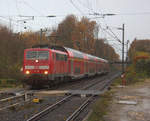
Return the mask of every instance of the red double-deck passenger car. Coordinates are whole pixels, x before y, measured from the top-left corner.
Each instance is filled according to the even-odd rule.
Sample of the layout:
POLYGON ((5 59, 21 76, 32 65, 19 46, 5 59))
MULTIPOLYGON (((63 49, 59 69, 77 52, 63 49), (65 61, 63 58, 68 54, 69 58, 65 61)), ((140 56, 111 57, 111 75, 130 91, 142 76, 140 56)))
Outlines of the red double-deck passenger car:
POLYGON ((108 61, 95 56, 90 55, 73 49, 65 47, 58 46, 38 45, 32 48, 28 49, 25 49, 24 53, 24 57, 23 72, 25 76, 25 80, 27 84, 34 86, 50 85, 48 86, 50 86, 54 84, 57 84, 63 81, 68 80, 76 79, 86 77, 93 76, 97 74, 100 74, 109 72, 109 68, 108 61))

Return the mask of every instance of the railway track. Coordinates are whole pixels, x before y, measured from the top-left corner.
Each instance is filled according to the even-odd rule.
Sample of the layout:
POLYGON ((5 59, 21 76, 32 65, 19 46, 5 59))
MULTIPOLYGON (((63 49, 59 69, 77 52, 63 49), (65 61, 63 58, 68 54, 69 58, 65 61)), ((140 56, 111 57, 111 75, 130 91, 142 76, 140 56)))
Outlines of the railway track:
POLYGON ((93 99, 95 97, 93 96, 89 97, 86 101, 84 101, 82 105, 69 116, 66 120, 67 121, 72 121, 79 115, 81 111, 85 109, 93 99))
POLYGON ((13 95, 11 94, 9 94, 5 92, 0 92, 0 99, 8 98, 9 97, 13 95))
MULTIPOLYGON (((73 96, 75 96, 75 94, 71 94, 71 95, 65 97, 52 105, 49 106, 45 109, 37 113, 25 121, 36 121, 38 120, 42 121, 43 117, 44 119, 43 121, 47 119, 45 119, 46 115, 46 114, 54 112, 55 110, 59 110, 56 108, 60 108, 63 105, 65 104, 68 108, 68 105, 66 104, 73 104, 72 101, 73 103, 73 98, 77 99, 73 96)), ((89 103, 93 101, 95 97, 95 95, 91 95, 90 97, 83 98, 79 98, 78 101, 79 105, 75 107, 79 107, 72 113, 71 114, 67 119, 66 117, 66 121, 71 121, 75 119, 80 113, 85 108, 89 105, 89 103)), ((109 79, 105 79, 102 81, 103 80, 95 82, 86 86, 87 87, 85 87, 80 90, 86 90, 100 83, 101 83, 102 86, 101 87, 99 90, 100 90, 102 94, 104 90, 111 84, 112 80, 118 76, 120 74, 118 74, 114 76, 109 79)), ((70 115, 70 112, 69 113, 70 115)))
MULTIPOLYGON (((32 95, 30 94, 29 93, 29 92, 20 91, 18 92, 14 92, 18 95, 14 96, 10 96, 6 98, 4 98, 0 100, 0 111, 10 108, 15 106, 20 105, 31 100, 32 95)), ((30 92, 31 94, 31 91, 30 92)))
MULTIPOLYGON (((82 105, 69 116, 65 121, 73 121, 79 116, 77 115, 81 115, 80 114, 90 103, 91 102, 94 100, 95 96, 93 96, 93 95, 89 97, 82 105)), ((107 82, 100 90, 103 91, 107 88, 108 88, 110 84, 111 84, 113 79, 117 77, 119 75, 116 75, 109 80, 107 82)))

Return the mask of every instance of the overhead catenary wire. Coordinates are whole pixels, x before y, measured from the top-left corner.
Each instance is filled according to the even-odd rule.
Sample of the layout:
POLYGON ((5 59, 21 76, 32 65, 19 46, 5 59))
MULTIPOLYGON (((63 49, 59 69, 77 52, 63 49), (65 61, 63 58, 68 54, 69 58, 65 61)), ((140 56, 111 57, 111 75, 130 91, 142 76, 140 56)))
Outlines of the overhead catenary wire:
MULTIPOLYGON (((16 20, 12 19, 10 20, 12 21, 14 25, 24 27, 22 28, 26 27, 21 24, 18 24, 18 22, 16 20)), ((0 16, 0 18, 3 18, 0 20, 7 22, 9 25, 10 21, 8 18, 0 16)))
POLYGON ((16 8, 19 16, 20 14, 21 16, 20 12, 21 13, 19 8, 18 5, 18 0, 15 0, 16 4, 16 8))
MULTIPOLYGON (((119 43, 117 44, 111 43, 110 41, 106 39, 106 41, 110 42, 109 43, 115 50, 116 51, 120 54, 122 51, 122 49, 118 47, 121 47, 121 43, 123 43, 121 41, 117 36, 111 29, 107 24, 104 17, 99 17, 102 18, 104 20, 105 28, 103 28, 100 24, 99 26, 103 32, 104 32, 115 40, 117 40, 115 41, 119 43), (120 44, 119 46, 117 45, 120 44)), ((103 14, 98 14, 101 15, 103 14)), ((97 15, 96 16, 97 18, 97 15)))
POLYGON ((121 52, 123 51, 119 48, 118 47, 118 46, 112 44, 111 46, 116 50, 120 52, 121 52))
POLYGON ((41 15, 45 15, 42 13, 38 10, 32 7, 29 3, 24 0, 21 1, 27 6, 33 10, 39 15, 40 14, 41 15))
POLYGON ((94 10, 89 8, 84 5, 82 6, 84 6, 90 10, 92 10, 90 11, 94 14, 90 14, 88 15, 92 15, 96 17, 93 19, 97 19, 102 18, 104 21, 105 27, 102 27, 102 25, 100 23, 99 26, 101 28, 102 32, 107 34, 108 35, 112 38, 114 39, 112 40, 117 40, 115 41, 119 43, 117 45, 115 42, 115 44, 110 42, 110 41, 106 39, 106 42, 107 40, 110 44, 111 46, 112 44, 114 49, 115 47, 115 50, 120 51, 118 53, 122 52, 121 46, 122 42, 121 41, 118 37, 107 24, 105 20, 105 16, 103 16, 102 10, 101 13, 98 13, 94 11, 94 10), (118 45, 119 44, 119 47, 118 45))
MULTIPOLYGON (((92 11, 93 12, 95 11, 91 8, 90 8, 84 4, 84 3, 79 0, 78 1, 81 5, 87 9, 92 11)), ((88 3, 89 5, 89 0, 88 3)))
POLYGON ((118 40, 118 37, 117 37, 113 35, 108 31, 106 30, 108 29, 105 29, 100 26, 101 30, 103 30, 105 32, 111 37, 116 40, 118 40))
POLYGON ((75 6, 75 3, 71 0, 69 0, 72 5, 83 15, 84 13, 81 11, 79 7, 78 8, 76 4, 75 6))
MULTIPOLYGON (((114 43, 108 41, 109 43, 115 50, 119 55, 122 53, 122 48, 121 50, 122 42, 121 41, 113 31, 109 28, 109 29, 104 29, 105 32, 114 39, 118 41, 115 41, 119 43, 118 44, 114 43), (120 44, 119 46, 117 45, 120 44), (108 32, 108 30, 109 30, 109 31, 108 32), (111 33, 110 34, 110 32, 111 32, 111 33)), ((108 27, 107 23, 105 23, 106 28, 108 27)))
POLYGON ((118 42, 123 43, 121 41, 117 36, 108 25, 107 28, 114 36, 118 42))
POLYGON ((143 12, 131 13, 119 13, 115 15, 119 15, 117 16, 121 15, 129 16, 142 15, 150 15, 150 14, 149 10, 148 12, 143 12))
MULTIPOLYGON (((102 26, 100 26, 101 27, 102 31, 105 31, 106 33, 115 39, 119 42, 121 43, 121 41, 118 37, 107 24, 105 19, 105 17, 101 10, 100 10, 101 13, 94 12, 93 9, 91 9, 93 13, 93 14, 95 17, 94 19, 102 18, 104 20, 104 23, 106 27, 106 29, 103 29, 102 26), (109 31, 107 31, 107 28, 109 31), (109 31, 111 31, 109 32, 109 31), (110 32, 112 32, 110 33, 110 32), (112 33, 112 34, 111 34, 112 33)), ((90 8, 89 8, 90 9, 90 8)))

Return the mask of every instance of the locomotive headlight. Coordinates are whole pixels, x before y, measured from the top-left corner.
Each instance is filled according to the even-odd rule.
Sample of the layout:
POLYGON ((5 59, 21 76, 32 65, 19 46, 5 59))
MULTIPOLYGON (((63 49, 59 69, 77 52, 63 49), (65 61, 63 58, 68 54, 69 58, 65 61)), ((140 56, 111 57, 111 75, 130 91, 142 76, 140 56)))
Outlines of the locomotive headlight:
POLYGON ((48 71, 44 71, 44 74, 47 75, 48 73, 48 71))
POLYGON ((30 75, 30 71, 27 70, 25 73, 28 75, 29 73, 30 75))
POLYGON ((34 61, 37 63, 40 61, 36 60, 34 61))

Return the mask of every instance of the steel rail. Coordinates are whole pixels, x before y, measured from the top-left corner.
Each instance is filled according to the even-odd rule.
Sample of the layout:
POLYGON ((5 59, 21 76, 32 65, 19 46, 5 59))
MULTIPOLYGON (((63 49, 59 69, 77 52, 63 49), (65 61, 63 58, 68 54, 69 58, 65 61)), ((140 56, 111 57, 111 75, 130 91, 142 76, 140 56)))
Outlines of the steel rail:
POLYGON ((25 96, 25 94, 21 94, 21 95, 9 97, 4 99, 1 99, 0 102, 4 102, 12 100, 18 98, 25 96))
MULTIPOLYGON (((82 105, 69 116, 66 120, 67 121, 73 121, 76 117, 77 119, 77 117, 81 112, 81 111, 85 109, 92 100, 94 97, 94 95, 93 95, 85 101, 82 105)), ((120 75, 120 74, 121 73, 117 74, 112 77, 107 81, 103 87, 103 88, 99 89, 101 90, 106 90, 104 89, 110 86, 109 85, 112 83, 113 79, 114 79, 120 75)), ((103 92, 104 92, 105 91, 103 91, 103 92)))
MULTIPOLYGON (((25 121, 33 121, 37 120, 41 118, 48 113, 49 113, 49 111, 56 107, 56 106, 61 104, 70 98, 74 96, 73 94, 71 95, 70 95, 62 99, 54 104, 51 105, 45 109, 38 113, 34 115, 25 121)), ((82 88, 82 90, 85 90, 91 87, 92 86, 96 85, 97 84, 104 81, 101 81, 103 80, 99 81, 98 82, 98 83, 97 82, 88 86, 82 88)), ((82 109, 84 106, 84 105, 90 101, 89 100, 92 100, 90 99, 88 100, 84 102, 86 103, 85 104, 84 103, 82 109)))
MULTIPOLYGON (((48 112, 49 110, 52 110, 55 107, 60 104, 66 100, 72 97, 73 95, 70 95, 62 99, 54 104, 53 105, 51 105, 42 111, 32 116, 32 117, 30 117, 28 120, 25 121, 34 121, 34 120, 37 120, 47 113, 46 112, 48 112)), ((93 84, 90 85, 82 88, 82 90, 84 90, 92 86, 91 85, 93 85, 93 84)), ((95 84, 95 83, 94 83, 95 84)))
POLYGON ((94 96, 92 96, 86 100, 77 110, 74 110, 76 111, 72 113, 72 115, 67 118, 66 121, 72 121, 79 115, 81 111, 85 109, 91 101, 94 96))
POLYGON ((92 84, 90 84, 82 88, 82 90, 85 90, 91 87, 92 87, 97 84, 105 81, 105 79, 103 79, 103 80, 95 82, 92 84))
MULTIPOLYGON (((40 119, 43 116, 48 113, 51 110, 58 105, 64 102, 65 100, 67 100, 72 97, 73 95, 70 95, 66 97, 57 102, 55 104, 51 105, 42 111, 34 115, 25 121, 34 121, 40 119)), ((82 90, 84 90, 88 88, 88 86, 82 88, 82 90)), ((89 87, 91 87, 91 85, 94 85, 92 84, 90 85, 89 87)), ((95 83, 94 83, 95 84, 95 83)))
POLYGON ((0 108, 0 111, 10 108, 15 106, 20 105, 31 100, 31 96, 29 100, 27 96, 28 95, 30 91, 31 94, 30 90, 29 92, 25 92, 24 94, 21 94, 17 96, 13 96, 3 99, 0 100, 0 104, 4 105, 4 103, 7 103, 7 106, 3 107, 5 106, 1 106, 0 108), (20 100, 22 97, 23 99, 23 101, 21 101, 20 100), (13 103, 12 105, 12 102, 9 101, 16 101, 14 102, 13 103), (15 102, 19 100, 20 101, 19 103, 17 102, 15 102))
POLYGON ((13 107, 19 105, 23 104, 23 103, 31 101, 29 98, 28 100, 17 103, 15 103, 11 105, 9 105, 5 107, 0 108, 0 111, 13 107))
MULTIPOLYGON (((78 115, 81 113, 82 110, 84 110, 92 100, 94 96, 94 95, 90 96, 90 98, 88 98, 85 102, 81 104, 81 106, 76 110, 65 121, 73 121, 74 119, 77 118, 78 115)), ((105 83, 102 83, 102 84, 105 84, 103 87, 103 88, 99 89, 102 90, 105 89, 107 87, 105 86, 106 84, 105 83, 109 83, 109 82, 105 82, 106 80, 102 82, 105 82, 105 83)), ((96 84, 96 83, 95 83, 96 84)))
POLYGON ((64 102, 73 96, 74 95, 70 95, 66 97, 52 105, 51 105, 42 111, 36 114, 27 120, 25 121, 32 121, 37 120, 43 116, 44 115, 48 113, 49 111, 50 110, 51 110, 57 106, 58 105, 64 102))
POLYGON ((119 77, 121 73, 118 73, 116 74, 112 77, 110 79, 109 78, 107 82, 101 90, 103 90, 108 87, 110 86, 114 79, 118 77, 118 75, 119 77))
POLYGON ((0 102, 4 102, 16 99, 24 96, 29 94, 33 92, 34 91, 20 91, 15 93, 17 94, 18 93, 19 95, 8 97, 0 100, 0 102), (23 93, 22 94, 22 92, 23 92, 23 93))

